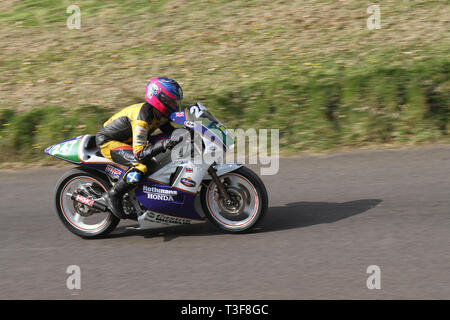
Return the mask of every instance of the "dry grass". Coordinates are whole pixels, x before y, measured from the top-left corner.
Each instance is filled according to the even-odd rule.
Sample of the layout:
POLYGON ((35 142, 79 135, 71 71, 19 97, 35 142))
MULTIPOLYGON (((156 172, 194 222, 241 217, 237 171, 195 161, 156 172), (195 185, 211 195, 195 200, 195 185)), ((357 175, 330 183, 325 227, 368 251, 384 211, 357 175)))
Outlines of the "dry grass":
MULTIPOLYGON (((82 30, 70 30, 65 27, 66 10, 60 12, 62 23, 51 23, 27 27, 10 23, 4 17, 0 34, 0 105, 24 110, 41 105, 58 105, 70 107, 82 104, 91 104, 120 107, 142 97, 146 80, 151 76, 170 75, 178 79, 184 86, 187 96, 194 100, 203 93, 212 90, 220 90, 227 86, 239 89, 240 83, 249 83, 265 79, 277 68, 325 68, 332 64, 351 66, 369 62, 375 63, 403 64, 427 58, 431 55, 443 55, 448 48, 450 7, 443 1, 383 1, 381 5, 382 29, 374 31, 366 30, 367 3, 358 1, 169 1, 159 13, 148 13, 139 9, 134 16, 121 15, 121 6, 103 8, 92 14, 84 14, 83 1, 79 1, 82 13, 82 30)), ((15 1, 2 1, 2 10, 12 10, 15 1)))

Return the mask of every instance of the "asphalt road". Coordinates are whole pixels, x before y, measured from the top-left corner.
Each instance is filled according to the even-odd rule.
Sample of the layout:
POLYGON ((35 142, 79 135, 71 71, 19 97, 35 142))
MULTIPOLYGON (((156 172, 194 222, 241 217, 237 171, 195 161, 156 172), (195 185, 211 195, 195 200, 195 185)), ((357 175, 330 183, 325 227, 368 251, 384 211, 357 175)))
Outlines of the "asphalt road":
POLYGON ((110 238, 98 240, 83 240, 66 230, 56 215, 53 205, 54 184, 66 169, 46 168, 20 172, 0 171, 0 299, 450 299, 450 146, 434 146, 418 149, 352 152, 325 156, 306 156, 281 160, 279 174, 272 176, 262 176, 269 194, 269 211, 261 229, 253 233, 241 235, 224 234, 209 223, 137 232, 124 229, 131 222, 122 222, 110 238), (81 290, 70 290, 66 287, 67 269, 71 265, 78 265, 81 271, 81 290), (372 265, 379 266, 381 288, 369 290, 367 286, 367 268, 372 265))

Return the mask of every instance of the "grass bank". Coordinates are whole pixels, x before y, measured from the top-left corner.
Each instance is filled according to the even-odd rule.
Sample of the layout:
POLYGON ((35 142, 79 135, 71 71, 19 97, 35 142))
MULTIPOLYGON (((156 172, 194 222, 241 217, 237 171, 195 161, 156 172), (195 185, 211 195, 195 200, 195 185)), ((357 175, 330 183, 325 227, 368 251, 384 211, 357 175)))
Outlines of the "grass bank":
MULTIPOLYGON (((280 145, 283 150, 290 152, 312 151, 317 152, 345 147, 362 147, 377 144, 397 145, 436 142, 450 142, 449 130, 450 110, 448 103, 450 62, 443 59, 423 62, 409 69, 390 67, 360 71, 353 69, 320 70, 302 70, 299 77, 282 78, 286 74, 281 70, 271 78, 234 90, 222 90, 210 95, 203 95, 201 101, 211 109, 229 128, 280 128, 280 145), (304 77, 310 71, 310 76, 304 77)), ((69 108, 54 106, 37 107, 25 112, 15 112, 11 109, 1 109, 0 114, 0 161, 7 161, 11 156, 22 160, 34 161, 43 157, 42 149, 61 140, 85 133, 94 134, 111 113, 110 109, 95 105, 69 108)))

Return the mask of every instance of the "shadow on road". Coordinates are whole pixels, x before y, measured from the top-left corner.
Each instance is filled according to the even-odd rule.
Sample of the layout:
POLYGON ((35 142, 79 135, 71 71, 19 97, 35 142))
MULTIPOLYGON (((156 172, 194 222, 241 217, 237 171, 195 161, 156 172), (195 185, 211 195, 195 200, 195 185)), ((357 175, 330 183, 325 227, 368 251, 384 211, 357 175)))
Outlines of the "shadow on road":
MULTIPOLYGON (((331 223, 356 215, 363 213, 378 205, 383 200, 375 199, 365 199, 340 203, 326 202, 302 202, 290 203, 284 206, 276 207, 270 207, 264 220, 252 233, 258 233, 269 232, 306 227, 318 224, 331 223)), ((119 227, 106 238, 117 238, 135 236, 142 236, 145 238, 154 238, 163 237, 165 241, 170 241, 178 237, 191 236, 211 236, 224 233, 210 223, 204 223, 185 226, 179 226, 146 230, 130 230, 125 227, 119 227)))
POLYGON ((306 227, 313 225, 327 223, 331 223, 359 214, 363 213, 378 205, 383 200, 375 199, 366 199, 341 203, 323 202, 302 202, 290 203, 281 207, 271 207, 266 218, 261 225, 258 232, 267 232, 306 227))

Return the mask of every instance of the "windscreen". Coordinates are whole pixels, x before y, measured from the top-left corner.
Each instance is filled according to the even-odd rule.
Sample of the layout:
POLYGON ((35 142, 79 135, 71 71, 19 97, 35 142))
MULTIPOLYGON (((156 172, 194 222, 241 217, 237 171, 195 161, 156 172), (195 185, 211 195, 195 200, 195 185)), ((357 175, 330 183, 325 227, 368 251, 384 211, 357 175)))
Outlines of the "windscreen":
POLYGON ((227 128, 214 117, 204 106, 198 103, 186 109, 186 121, 199 122, 207 129, 213 133, 222 141, 224 145, 228 147, 235 143, 229 134, 227 128))

